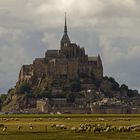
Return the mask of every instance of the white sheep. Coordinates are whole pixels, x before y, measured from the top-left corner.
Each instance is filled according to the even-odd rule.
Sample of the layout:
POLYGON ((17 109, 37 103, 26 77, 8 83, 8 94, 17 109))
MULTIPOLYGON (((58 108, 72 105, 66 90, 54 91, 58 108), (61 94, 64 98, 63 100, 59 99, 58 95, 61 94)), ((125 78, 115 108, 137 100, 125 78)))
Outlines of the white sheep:
POLYGON ((30 122, 29 125, 29 126, 31 130, 33 130, 33 126, 30 122))
POLYGON ((7 127, 5 126, 2 131, 5 132, 7 131, 7 127))

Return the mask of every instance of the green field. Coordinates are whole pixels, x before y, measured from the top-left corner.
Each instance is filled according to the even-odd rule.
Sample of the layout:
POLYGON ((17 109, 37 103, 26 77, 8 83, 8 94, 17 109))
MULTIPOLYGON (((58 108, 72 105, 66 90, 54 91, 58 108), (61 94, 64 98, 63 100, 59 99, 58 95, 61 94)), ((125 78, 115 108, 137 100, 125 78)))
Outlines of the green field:
POLYGON ((103 132, 83 131, 72 131, 71 128, 74 128, 73 127, 77 129, 79 128, 80 124, 95 125, 110 125, 111 127, 115 127, 119 128, 121 126, 133 126, 140 124, 140 115, 0 115, 0 124, 5 124, 3 125, 7 127, 7 131, 3 131, 3 127, 0 127, 0 140, 85 140, 89 139, 94 140, 121 140, 119 139, 126 140, 140 140, 140 133, 139 129, 136 131, 125 132, 123 131, 120 132, 116 131, 103 132), (67 128, 66 129, 62 129, 54 127, 51 126, 53 125, 63 125, 67 128), (19 130, 18 128, 19 126, 23 127, 19 130), (30 128, 30 125, 32 125, 33 129, 30 128))

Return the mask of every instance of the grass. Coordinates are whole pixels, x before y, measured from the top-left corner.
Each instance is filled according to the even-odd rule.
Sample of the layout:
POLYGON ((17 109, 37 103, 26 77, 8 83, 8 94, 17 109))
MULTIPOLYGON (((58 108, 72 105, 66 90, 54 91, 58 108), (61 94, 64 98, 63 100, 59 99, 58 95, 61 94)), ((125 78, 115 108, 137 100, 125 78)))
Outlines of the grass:
POLYGON ((73 126, 78 127, 80 123, 87 123, 93 124, 95 123, 106 124, 104 123, 110 124, 116 126, 120 126, 125 125, 123 126, 131 125, 140 124, 140 115, 119 115, 98 115, 100 114, 94 115, 45 115, 36 115, 30 114, 32 115, 0 115, 0 118, 8 118, 4 120, 0 119, 0 123, 2 123, 6 125, 8 129, 7 128, 7 132, 2 132, 2 128, 0 128, 0 140, 51 140, 100 140, 121 140, 119 139, 126 140, 139 140, 140 138, 140 132, 111 132, 106 133, 104 132, 100 133, 86 132, 80 133, 74 132, 69 131, 71 130, 63 130, 52 128, 51 127, 52 124, 63 124, 69 127, 69 128, 73 126), (30 124, 31 122, 34 127, 33 131, 29 129, 29 122, 30 124), (105 118, 106 122, 102 121, 98 121, 97 118, 105 118), (18 125, 22 125, 23 129, 19 131, 17 128, 18 125), (115 121, 114 122, 112 118, 126 118, 115 121), (11 119, 13 118, 19 118, 19 120, 11 119), (47 124, 47 133, 45 127, 47 124), (127 118, 130 118, 130 121, 127 120, 127 118), (41 118, 43 119, 38 119, 41 118), (86 118, 86 122, 85 121, 86 118))
POLYGON ((93 118, 102 117, 106 118, 111 117, 109 118, 116 117, 114 118, 119 117, 125 117, 123 118, 127 117, 132 118, 130 117, 135 118, 140 118, 140 114, 63 114, 59 115, 55 114, 56 115, 44 114, 24 114, 20 115, 22 114, 8 115, 2 114, 1 116, 0 114, 0 118, 69 118, 67 117, 72 118, 91 118, 91 117, 93 118))

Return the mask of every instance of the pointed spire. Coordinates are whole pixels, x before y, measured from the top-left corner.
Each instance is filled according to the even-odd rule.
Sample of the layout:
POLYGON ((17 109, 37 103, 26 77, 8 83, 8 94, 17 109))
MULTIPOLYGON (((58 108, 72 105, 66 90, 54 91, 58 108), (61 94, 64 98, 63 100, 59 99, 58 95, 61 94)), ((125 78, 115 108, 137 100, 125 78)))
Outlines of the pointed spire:
POLYGON ((67 22, 66 15, 66 11, 65 13, 65 24, 64 29, 64 33, 67 34, 67 22))

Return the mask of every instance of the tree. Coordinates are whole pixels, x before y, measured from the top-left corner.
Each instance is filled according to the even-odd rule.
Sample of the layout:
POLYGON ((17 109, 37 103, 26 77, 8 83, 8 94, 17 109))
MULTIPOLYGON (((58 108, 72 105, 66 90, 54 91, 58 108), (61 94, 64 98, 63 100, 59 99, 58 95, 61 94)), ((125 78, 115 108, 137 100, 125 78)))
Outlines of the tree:
POLYGON ((9 94, 14 91, 14 88, 10 88, 8 91, 8 95, 9 94))
POLYGON ((0 96, 0 100, 2 104, 3 104, 7 97, 7 95, 5 94, 1 94, 0 96))
POLYGON ((20 84, 18 91, 18 93, 30 93, 31 89, 28 83, 25 82, 25 83, 20 84))
POLYGON ((51 91, 43 91, 39 93, 34 95, 37 97, 38 98, 52 98, 52 96, 51 91))
POLYGON ((76 81, 72 81, 70 87, 72 92, 79 92, 81 89, 81 85, 79 80, 74 80, 76 81))
POLYGON ((71 102, 70 103, 75 101, 75 96, 73 92, 69 93, 67 93, 66 99, 67 97, 67 102, 71 102))
POLYGON ((112 90, 117 91, 121 90, 120 89, 120 87, 119 82, 118 84, 114 78, 105 76, 103 79, 103 80, 107 80, 112 83, 112 90))
POLYGON ((124 84, 123 83, 120 87, 120 91, 127 91, 128 93, 128 86, 124 84))

